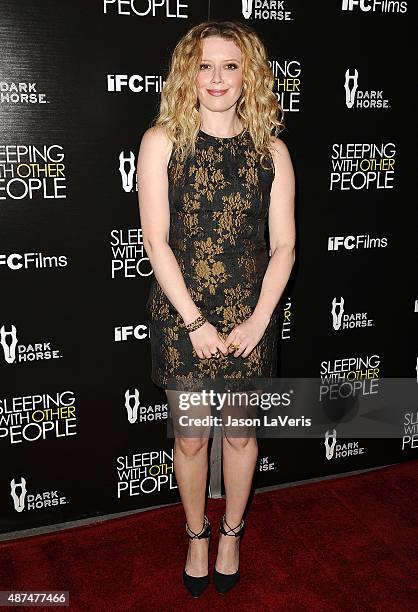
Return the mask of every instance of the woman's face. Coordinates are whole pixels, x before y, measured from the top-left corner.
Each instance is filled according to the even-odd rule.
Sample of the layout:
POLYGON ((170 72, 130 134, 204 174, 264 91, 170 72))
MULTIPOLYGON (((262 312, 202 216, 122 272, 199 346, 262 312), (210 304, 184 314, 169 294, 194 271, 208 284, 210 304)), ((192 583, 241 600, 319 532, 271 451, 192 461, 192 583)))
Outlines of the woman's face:
POLYGON ((198 98, 201 105, 214 112, 224 111, 235 105, 242 91, 242 57, 241 50, 233 41, 224 39, 218 36, 210 36, 202 40, 202 57, 199 66, 196 81, 198 98))

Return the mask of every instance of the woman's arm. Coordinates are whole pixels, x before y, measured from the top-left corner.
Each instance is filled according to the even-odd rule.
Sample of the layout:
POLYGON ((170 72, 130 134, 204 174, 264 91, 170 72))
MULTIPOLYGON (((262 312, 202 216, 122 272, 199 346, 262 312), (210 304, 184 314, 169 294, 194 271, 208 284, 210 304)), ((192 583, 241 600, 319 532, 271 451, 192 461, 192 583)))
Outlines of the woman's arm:
POLYGON ((168 298, 183 319, 185 324, 192 323, 201 313, 190 296, 178 263, 169 244, 170 214, 168 198, 168 182, 167 167, 172 145, 161 127, 153 126, 144 133, 140 146, 137 166, 139 211, 144 247, 149 258, 157 281, 168 298))
POLYGON ((272 151, 275 167, 275 177, 272 184, 268 223, 269 227, 269 239, 271 251, 271 256, 263 280, 258 302, 251 316, 255 320, 260 320, 266 327, 287 283, 295 260, 295 222, 294 215, 295 181, 293 167, 287 147, 284 142, 276 138, 272 138, 272 151))

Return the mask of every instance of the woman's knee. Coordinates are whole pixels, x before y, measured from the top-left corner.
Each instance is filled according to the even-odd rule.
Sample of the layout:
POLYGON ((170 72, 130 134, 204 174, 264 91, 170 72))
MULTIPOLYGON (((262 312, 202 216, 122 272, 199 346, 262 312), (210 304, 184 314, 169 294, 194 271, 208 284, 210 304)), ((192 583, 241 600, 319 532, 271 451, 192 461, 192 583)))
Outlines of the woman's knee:
POLYGON ((257 448, 257 441, 255 437, 251 436, 242 437, 232 436, 228 436, 228 432, 224 432, 224 444, 229 446, 236 450, 243 450, 247 448, 257 448))
POLYGON ((183 454, 188 457, 192 457, 203 451, 207 449, 208 443, 208 438, 201 437, 197 438, 177 437, 175 439, 175 448, 183 454))

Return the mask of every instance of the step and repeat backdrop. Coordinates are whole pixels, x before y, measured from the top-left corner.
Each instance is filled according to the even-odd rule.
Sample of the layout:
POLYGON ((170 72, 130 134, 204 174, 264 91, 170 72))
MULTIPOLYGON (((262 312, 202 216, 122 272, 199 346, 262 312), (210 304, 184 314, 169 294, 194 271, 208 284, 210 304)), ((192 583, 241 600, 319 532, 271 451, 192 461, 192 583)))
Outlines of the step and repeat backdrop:
MULTIPOLYGON (((411 329, 417 315, 409 252, 411 217, 407 185, 412 172, 408 147, 412 116, 410 82, 411 64, 407 33, 411 2, 386 0, 341 0, 318 2, 262 0, 95 0, 57 3, 51 0, 0 0, 0 288, 0 484, 2 533, 84 518, 180 502, 173 469, 172 439, 166 437, 168 410, 164 393, 150 381, 149 337, 145 307, 153 272, 143 246, 138 207, 136 164, 141 137, 156 115, 171 53, 177 41, 190 27, 208 19, 237 19, 254 27, 266 44, 275 80, 275 91, 285 112, 286 129, 281 135, 292 155, 297 183, 297 260, 280 305, 280 376, 321 378, 325 387, 338 377, 361 381, 364 395, 378 379, 417 377, 417 356, 411 329)), ((418 457, 417 413, 405 411, 400 400, 398 414, 401 436, 348 439, 339 426, 327 429, 321 439, 261 439, 255 486, 260 488, 389 464, 418 457)))

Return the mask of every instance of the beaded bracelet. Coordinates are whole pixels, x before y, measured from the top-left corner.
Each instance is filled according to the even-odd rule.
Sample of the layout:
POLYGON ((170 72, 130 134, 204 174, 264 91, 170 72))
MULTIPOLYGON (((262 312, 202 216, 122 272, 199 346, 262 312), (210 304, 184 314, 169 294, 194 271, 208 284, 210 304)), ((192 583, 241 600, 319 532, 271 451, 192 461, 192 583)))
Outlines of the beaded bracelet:
POLYGON ((199 317, 190 323, 186 325, 185 326, 188 331, 193 331, 201 326, 205 323, 207 319, 202 315, 199 316, 199 317))

